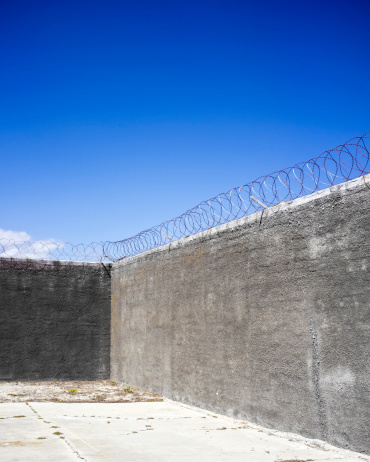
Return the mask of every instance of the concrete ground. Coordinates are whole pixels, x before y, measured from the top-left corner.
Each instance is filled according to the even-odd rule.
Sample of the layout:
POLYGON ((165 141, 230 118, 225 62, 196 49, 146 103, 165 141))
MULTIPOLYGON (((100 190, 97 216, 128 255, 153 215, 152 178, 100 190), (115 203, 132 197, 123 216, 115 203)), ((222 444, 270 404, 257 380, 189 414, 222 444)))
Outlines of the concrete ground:
POLYGON ((370 461, 370 457, 337 448, 316 440, 309 440, 299 436, 265 429, 249 423, 171 401, 165 400, 161 402, 102 403, 9 402, 0 404, 0 461, 80 461, 173 462, 215 462, 222 461, 245 462, 342 461, 351 462, 370 461))

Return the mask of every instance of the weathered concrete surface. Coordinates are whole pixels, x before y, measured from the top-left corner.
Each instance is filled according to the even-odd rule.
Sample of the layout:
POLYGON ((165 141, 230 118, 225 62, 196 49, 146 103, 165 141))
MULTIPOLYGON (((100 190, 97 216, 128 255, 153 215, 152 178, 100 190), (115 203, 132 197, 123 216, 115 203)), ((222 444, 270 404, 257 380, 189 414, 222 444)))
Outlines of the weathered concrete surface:
POLYGON ((369 356, 370 310, 369 272, 370 240, 370 175, 268 210, 252 216, 115 264, 112 277, 112 323, 111 378, 153 390, 173 399, 241 418, 269 427, 331 442, 335 445, 370 454, 370 365, 369 356))
POLYGON ((50 462, 70 461, 165 462, 277 462, 336 461, 351 462, 370 461, 370 457, 359 457, 359 454, 336 448, 317 440, 307 440, 296 435, 270 431, 245 422, 177 403, 167 401, 159 403, 102 404, 90 403, 79 404, 61 403, 0 404, 0 460, 9 462, 43 460, 50 462))
POLYGON ((0 270, 0 380, 45 380, 49 379, 90 380, 110 378, 110 277, 101 265, 93 263, 51 263, 43 267, 37 260, 32 265, 25 261, 25 270, 19 262, 16 269, 0 270))

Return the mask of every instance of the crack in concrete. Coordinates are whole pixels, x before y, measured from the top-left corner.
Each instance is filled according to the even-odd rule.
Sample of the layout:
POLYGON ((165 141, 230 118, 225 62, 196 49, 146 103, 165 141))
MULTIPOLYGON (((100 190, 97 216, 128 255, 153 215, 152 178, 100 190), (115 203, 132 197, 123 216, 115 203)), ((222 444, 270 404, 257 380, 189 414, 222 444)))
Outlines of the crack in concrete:
MULTIPOLYGON (((65 437, 61 438, 60 438, 72 451, 78 458, 87 462, 87 459, 80 455, 78 451, 74 448, 70 441, 65 437)), ((37 415, 37 417, 43 420, 43 422, 48 424, 53 422, 46 422, 43 417, 39 414, 39 412, 34 409, 28 402, 24 403, 37 415)), ((59 427, 54 427, 57 428, 59 427)))
POLYGON ((87 459, 80 455, 77 450, 73 447, 71 443, 68 439, 64 438, 64 440, 63 440, 77 456, 79 459, 87 461, 87 459))
POLYGON ((321 437, 322 440, 327 440, 328 436, 328 425, 326 411, 326 404, 324 399, 322 395, 320 383, 320 350, 318 342, 318 337, 314 322, 312 316, 310 316, 310 326, 309 330, 312 337, 312 362, 313 380, 314 388, 318 410, 318 415, 321 437))

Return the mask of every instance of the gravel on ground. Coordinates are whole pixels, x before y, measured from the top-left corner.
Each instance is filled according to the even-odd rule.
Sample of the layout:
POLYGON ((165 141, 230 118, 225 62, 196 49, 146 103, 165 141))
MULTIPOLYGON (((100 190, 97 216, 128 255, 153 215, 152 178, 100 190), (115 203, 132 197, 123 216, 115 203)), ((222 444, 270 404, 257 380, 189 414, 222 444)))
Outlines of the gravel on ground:
POLYGON ((146 402, 163 401, 163 396, 152 392, 134 387, 124 383, 120 383, 110 380, 100 380, 96 381, 0 381, 0 403, 31 402, 47 402, 86 403, 113 403, 136 402, 146 402))

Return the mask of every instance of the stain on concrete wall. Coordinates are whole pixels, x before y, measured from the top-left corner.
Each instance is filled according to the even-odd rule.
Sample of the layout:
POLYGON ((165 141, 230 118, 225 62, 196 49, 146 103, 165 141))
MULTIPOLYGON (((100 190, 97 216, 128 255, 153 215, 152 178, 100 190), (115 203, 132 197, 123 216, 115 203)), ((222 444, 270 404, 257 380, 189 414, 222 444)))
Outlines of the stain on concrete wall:
POLYGON ((368 176, 313 195, 274 207, 263 213, 249 217, 115 264, 112 275, 112 332, 111 367, 112 378, 159 392, 170 398, 249 420, 265 426, 325 440, 357 451, 370 452, 370 339, 370 275, 370 177, 368 176))
POLYGON ((110 377, 110 277, 101 265, 93 263, 86 264, 53 262, 43 266, 37 262, 24 261, 23 269, 19 261, 14 269, 0 270, 0 380, 48 380, 59 379, 84 380, 105 379, 110 377))

